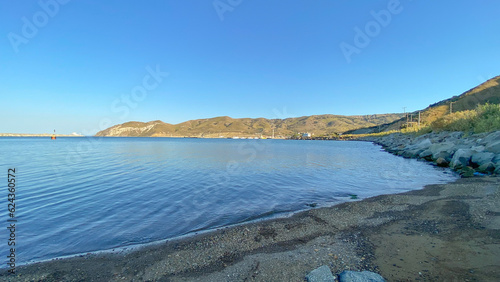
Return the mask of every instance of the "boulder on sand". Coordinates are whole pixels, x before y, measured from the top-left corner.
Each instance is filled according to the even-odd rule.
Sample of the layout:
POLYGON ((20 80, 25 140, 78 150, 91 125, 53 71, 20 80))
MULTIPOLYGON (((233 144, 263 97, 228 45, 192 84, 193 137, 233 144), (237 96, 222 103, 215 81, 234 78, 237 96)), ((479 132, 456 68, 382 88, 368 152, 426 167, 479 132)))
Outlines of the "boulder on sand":
POLYGON ((335 281, 335 278, 331 272, 330 268, 328 266, 324 265, 318 268, 317 268, 312 271, 306 276, 306 280, 309 282, 326 282, 335 281))
POLYGON ((362 272, 354 271, 343 271, 339 276, 339 281, 342 282, 385 282, 385 280, 383 277, 376 273, 368 271, 360 271, 362 272))

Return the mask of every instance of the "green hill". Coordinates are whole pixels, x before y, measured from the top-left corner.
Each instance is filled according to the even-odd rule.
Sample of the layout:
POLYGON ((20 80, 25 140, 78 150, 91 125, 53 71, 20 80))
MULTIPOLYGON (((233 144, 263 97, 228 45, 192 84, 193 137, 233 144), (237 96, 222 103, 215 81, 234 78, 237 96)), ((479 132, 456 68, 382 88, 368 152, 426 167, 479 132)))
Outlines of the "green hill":
POLYGON ((403 114, 382 114, 380 115, 350 116, 332 115, 318 115, 284 119, 246 118, 235 119, 225 116, 206 119, 191 120, 178 124, 169 124, 158 120, 145 123, 143 122, 129 122, 113 126, 97 133, 96 136, 124 136, 147 137, 231 137, 237 136, 242 137, 256 137, 265 136, 269 137, 273 135, 273 128, 275 137, 285 137, 290 136, 296 133, 307 132, 312 133, 316 136, 339 133, 355 129, 388 123, 401 118, 403 114))

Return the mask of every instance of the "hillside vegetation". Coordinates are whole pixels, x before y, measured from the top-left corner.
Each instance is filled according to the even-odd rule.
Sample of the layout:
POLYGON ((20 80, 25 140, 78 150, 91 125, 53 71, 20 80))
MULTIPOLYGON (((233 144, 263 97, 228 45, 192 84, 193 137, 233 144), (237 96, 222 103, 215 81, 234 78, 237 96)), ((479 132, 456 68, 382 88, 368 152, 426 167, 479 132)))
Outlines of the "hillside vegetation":
POLYGON ((500 130, 500 104, 486 104, 484 105, 478 105, 476 109, 456 112, 449 114, 437 119, 426 128, 422 129, 424 131, 434 131, 438 132, 443 131, 461 131, 471 133, 480 133, 500 130))
POLYGON ((431 105, 423 110, 408 113, 407 117, 402 114, 387 114, 358 116, 318 115, 284 119, 246 118, 235 119, 225 116, 206 119, 191 120, 178 124, 171 124, 160 121, 142 122, 129 122, 111 127, 97 133, 96 136, 178 137, 252 137, 269 136, 284 137, 297 136, 297 133, 312 133, 314 137, 326 136, 335 137, 340 133, 352 137, 373 134, 381 135, 396 132, 414 132, 425 133, 433 131, 464 131, 474 133, 485 132, 499 129, 500 119, 500 76, 497 76, 476 87, 458 95, 431 105), (420 127, 417 123, 420 112, 420 127))
MULTIPOLYGON (((476 115, 476 121, 485 117, 477 114, 486 109, 481 109, 477 106, 487 104, 496 105, 500 104, 500 76, 497 76, 457 96, 430 105, 426 108, 422 110, 408 113, 408 120, 414 122, 409 124, 410 127, 418 126, 418 116, 420 111, 420 128, 426 130, 433 129, 437 130, 441 127, 445 128, 444 124, 451 123, 452 120, 457 121, 454 125, 458 125, 458 120, 472 120, 472 115, 476 115), (452 113, 450 116, 450 103, 452 109, 452 113)), ((354 130, 345 132, 349 134, 364 134, 393 131, 398 131, 405 128, 407 123, 406 116, 401 119, 379 126, 354 130)), ((407 131, 416 131, 417 129, 408 128, 407 131)), ((475 130, 480 130, 478 126, 475 130)))
POLYGON ((225 116, 206 119, 191 120, 178 124, 169 124, 158 120, 145 123, 143 122, 129 122, 113 126, 97 133, 96 136, 124 136, 147 137, 231 137, 237 136, 242 137, 248 137, 273 136, 273 130, 276 137, 280 136, 285 137, 290 136, 296 133, 303 133, 308 132, 314 134, 314 136, 331 135, 347 131, 364 127, 377 126, 381 124, 388 123, 401 118, 403 114, 383 114, 379 115, 352 116, 330 115, 318 115, 284 119, 246 118, 235 119, 225 116))

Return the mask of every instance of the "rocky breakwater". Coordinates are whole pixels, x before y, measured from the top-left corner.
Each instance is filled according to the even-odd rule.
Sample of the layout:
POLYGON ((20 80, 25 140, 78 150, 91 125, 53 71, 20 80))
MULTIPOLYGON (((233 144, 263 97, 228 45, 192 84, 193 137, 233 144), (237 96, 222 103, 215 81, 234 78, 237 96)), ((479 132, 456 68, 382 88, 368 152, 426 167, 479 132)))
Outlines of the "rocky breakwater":
POLYGON ((495 132, 467 135, 462 132, 445 132, 433 133, 417 136, 406 134, 397 133, 380 137, 368 137, 362 138, 359 140, 370 141, 379 144, 387 151, 394 154, 408 158, 414 158, 423 159, 433 162, 437 165, 443 167, 449 167, 457 171, 464 177, 471 177, 477 172, 484 174, 500 175, 500 130, 495 132))

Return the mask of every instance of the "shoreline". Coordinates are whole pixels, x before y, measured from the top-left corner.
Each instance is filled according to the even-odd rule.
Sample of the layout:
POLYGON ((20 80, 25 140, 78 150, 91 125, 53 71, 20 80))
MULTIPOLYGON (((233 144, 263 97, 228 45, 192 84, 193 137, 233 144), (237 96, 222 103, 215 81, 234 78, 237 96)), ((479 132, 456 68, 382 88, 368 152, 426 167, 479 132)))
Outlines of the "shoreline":
MULTIPOLYGON (((82 250, 78 253, 70 252, 51 257, 40 257, 26 261, 16 263, 17 267, 40 263, 45 263, 54 260, 70 259, 70 258, 83 256, 89 254, 102 254, 127 253, 145 247, 159 245, 167 241, 177 240, 192 237, 200 234, 213 232, 221 229, 230 228, 237 226, 281 218, 287 218, 299 213, 315 208, 330 207, 338 205, 347 202, 359 201, 371 197, 377 196, 379 194, 368 193, 372 195, 361 195, 358 199, 358 195, 349 195, 346 193, 339 195, 335 192, 331 199, 322 201, 318 199, 314 203, 313 201, 305 203, 296 210, 285 209, 278 212, 272 211, 248 217, 241 221, 232 222, 226 225, 212 226, 207 229, 196 229, 183 234, 177 234, 171 237, 165 237, 151 241, 136 243, 125 245, 109 245, 104 248, 97 248, 82 250)), ((397 193, 408 191, 407 189, 422 189, 424 184, 422 184, 417 187, 408 187, 397 192, 393 191, 385 190, 385 192, 377 192, 382 194, 397 193)), ((437 182, 427 181, 426 184, 447 183, 454 180, 458 176, 453 172, 453 179, 448 179, 437 182)), ((396 186, 391 186, 389 182, 386 187, 396 188, 396 186)), ((0 273, 3 268, 8 268, 5 266, 0 266, 0 273)), ((437 168, 433 168, 440 171, 445 169, 437 168)), ((26 256, 18 256, 22 258, 26 256)), ((376 145, 377 149, 380 146, 376 145)), ((364 142, 367 145, 371 145, 364 142)))
MULTIPOLYGON (((286 211, 278 213, 272 215, 268 215, 240 222, 233 223, 229 225, 200 230, 192 231, 185 234, 149 242, 145 243, 141 243, 104 249, 59 256, 58 257, 36 260, 20 263, 16 263, 16 268, 28 266, 35 264, 41 264, 53 261, 63 260, 90 255, 120 255, 127 254, 146 248, 153 248, 158 245, 164 244, 170 241, 180 241, 215 232, 229 228, 233 228, 244 225, 257 223, 287 218, 291 217, 296 214, 308 211, 315 208, 308 208, 295 211, 286 211)), ((1 265, 0 268, 0 278, 2 272, 8 270, 8 266, 1 265)), ((330 207, 344 203, 342 202, 328 207, 330 207)))
POLYGON ((403 193, 377 196, 359 201, 342 203, 338 205, 299 212, 289 217, 242 224, 139 248, 121 253, 94 253, 75 257, 28 264, 16 268, 16 277, 9 275, 4 269, 0 274, 0 280, 28 281, 41 279, 50 280, 108 280, 112 281, 151 280, 178 281, 262 281, 277 280, 302 281, 308 272, 322 265, 328 265, 334 274, 347 270, 367 270, 379 273, 389 281, 410 279, 433 280, 451 279, 492 281, 500 279, 500 224, 500 177, 484 177, 460 178, 449 184, 428 185, 422 189, 403 193))
POLYGON ((372 142, 381 146, 388 152, 405 158, 422 159, 441 167, 448 167, 458 172, 464 177, 470 177, 478 174, 487 175, 500 175, 500 131, 495 131, 491 132, 468 135, 462 132, 449 132, 444 131, 437 133, 430 133, 417 136, 410 134, 406 134, 396 133, 381 137, 363 137, 358 140, 372 142))
MULTIPOLYGON (((52 134, 6 134, 2 133, 1 132, 0 137, 50 137, 54 135, 52 134)), ((87 137, 83 135, 69 135, 59 134, 55 134, 55 137, 87 137)))

